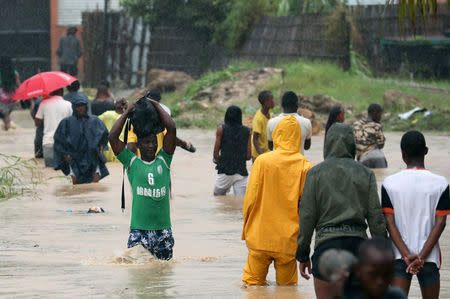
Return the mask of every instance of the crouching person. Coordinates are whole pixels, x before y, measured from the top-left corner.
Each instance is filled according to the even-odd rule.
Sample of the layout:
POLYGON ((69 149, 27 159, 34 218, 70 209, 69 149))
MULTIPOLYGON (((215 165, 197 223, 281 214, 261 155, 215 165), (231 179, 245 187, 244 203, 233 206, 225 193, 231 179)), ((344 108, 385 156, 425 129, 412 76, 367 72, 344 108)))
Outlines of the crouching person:
MULTIPOLYGON (((176 144, 176 128, 172 119, 156 101, 144 98, 139 101, 151 101, 149 114, 143 113, 145 120, 140 122, 143 126, 135 126, 134 131, 138 137, 137 146, 140 151, 141 159, 128 149, 125 143, 119 139, 123 126, 129 114, 135 107, 135 103, 131 104, 114 125, 111 130, 109 140, 112 149, 117 158, 126 168, 128 177, 133 193, 132 213, 128 243, 128 248, 141 245, 145 248, 157 259, 168 260, 172 259, 174 241, 171 228, 169 197, 170 167, 176 144), (160 132, 153 124, 162 122, 167 131, 163 143, 162 149, 156 154, 158 146, 156 135, 160 132)), ((139 115, 134 111, 134 117, 139 115)))
POLYGON ((108 130, 98 117, 87 114, 87 106, 88 102, 85 98, 79 97, 73 103, 76 112, 71 116, 64 118, 59 124, 54 136, 54 162, 55 170, 61 169, 65 175, 71 175, 73 184, 79 184, 97 182, 109 174, 108 170, 105 165, 105 159, 103 153, 103 149, 106 145, 108 140, 108 130))

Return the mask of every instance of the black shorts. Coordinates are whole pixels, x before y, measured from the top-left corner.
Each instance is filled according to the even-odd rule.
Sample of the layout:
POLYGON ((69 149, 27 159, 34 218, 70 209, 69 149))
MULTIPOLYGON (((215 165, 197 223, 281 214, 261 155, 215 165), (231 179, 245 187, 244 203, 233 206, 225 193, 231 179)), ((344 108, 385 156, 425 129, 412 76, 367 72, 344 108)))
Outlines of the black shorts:
POLYGON ((363 238, 355 237, 342 237, 340 238, 335 238, 324 242, 317 247, 314 251, 312 258, 312 273, 315 278, 325 281, 327 281, 319 272, 318 266, 320 258, 323 253, 329 249, 333 249, 344 250, 348 251, 357 257, 360 244, 365 240, 363 238))
MULTIPOLYGON (((440 280, 440 273, 438 268, 436 264, 432 262, 425 262, 423 267, 421 271, 417 275, 418 280, 421 288, 425 288, 433 285, 440 280)), ((409 273, 406 273, 407 266, 405 262, 398 258, 395 262, 395 277, 403 278, 411 281, 413 275, 409 273)))

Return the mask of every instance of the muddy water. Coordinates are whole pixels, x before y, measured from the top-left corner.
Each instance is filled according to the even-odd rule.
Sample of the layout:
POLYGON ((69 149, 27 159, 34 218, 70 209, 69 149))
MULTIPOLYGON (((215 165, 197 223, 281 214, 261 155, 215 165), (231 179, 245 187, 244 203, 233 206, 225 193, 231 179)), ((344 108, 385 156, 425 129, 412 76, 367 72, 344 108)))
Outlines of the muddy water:
MULTIPOLYGON (((215 172, 211 161, 214 131, 180 131, 180 137, 193 141, 198 150, 194 155, 178 148, 172 164, 173 196, 171 203, 173 228, 175 240, 174 259, 169 262, 154 261, 143 248, 126 249, 130 217, 131 195, 127 195, 127 208, 123 214, 120 209, 121 169, 120 164, 108 164, 111 175, 97 184, 74 186, 65 178, 56 176, 61 174, 47 168, 43 171, 47 181, 38 188, 40 199, 15 199, 0 203, 0 294, 1 298, 24 297, 73 297, 106 298, 187 297, 314 298, 312 282, 301 279, 296 287, 276 287, 273 266, 268 275, 269 287, 242 288, 240 280, 247 252, 244 242, 240 241, 242 222, 242 199, 231 196, 216 198, 211 195, 215 178, 215 172), (102 206, 106 212, 102 214, 86 214, 90 206, 102 206)), ((34 130, 29 127, 7 132, 0 132, 0 152, 32 158, 34 130)), ((449 162, 450 136, 427 135, 427 139, 430 149, 426 167, 450 179, 449 162)), ((386 170, 376 171, 378 181, 402 168, 399 147, 400 133, 387 134, 388 143, 386 147, 390 167, 386 170)), ((441 298, 450 298, 450 229, 446 230, 442 239, 443 263, 441 275, 441 298)), ((315 164, 322 160, 323 137, 313 137, 311 150, 305 155, 315 164)), ((417 298, 421 294, 414 279, 410 298, 417 298)), ((27 127, 28 123, 24 121, 20 126, 27 127)))

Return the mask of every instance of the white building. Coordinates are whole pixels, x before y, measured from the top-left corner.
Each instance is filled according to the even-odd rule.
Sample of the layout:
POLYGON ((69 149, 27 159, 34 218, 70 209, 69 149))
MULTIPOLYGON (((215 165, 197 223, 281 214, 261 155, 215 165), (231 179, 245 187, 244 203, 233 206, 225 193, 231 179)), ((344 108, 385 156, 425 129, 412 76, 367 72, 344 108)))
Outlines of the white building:
MULTIPOLYGON (((82 12, 87 11, 101 10, 102 11, 104 10, 105 0, 58 0, 58 25, 60 26, 81 25, 82 21, 82 12)), ((109 0, 109 10, 120 10, 120 0, 109 0)))

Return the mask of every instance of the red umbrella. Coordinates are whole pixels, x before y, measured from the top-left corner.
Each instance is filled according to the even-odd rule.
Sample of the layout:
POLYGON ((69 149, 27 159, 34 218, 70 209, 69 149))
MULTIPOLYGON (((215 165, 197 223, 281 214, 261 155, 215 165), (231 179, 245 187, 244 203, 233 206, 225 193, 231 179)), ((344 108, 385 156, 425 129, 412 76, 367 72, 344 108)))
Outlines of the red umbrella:
POLYGON ((78 79, 63 72, 55 71, 50 72, 45 72, 39 73, 28 79, 23 82, 18 88, 12 100, 24 100, 35 97, 43 95, 47 95, 52 92, 61 88, 65 87, 69 85, 78 79))

